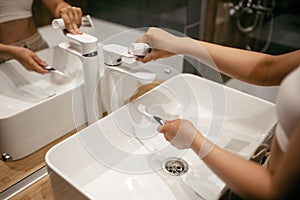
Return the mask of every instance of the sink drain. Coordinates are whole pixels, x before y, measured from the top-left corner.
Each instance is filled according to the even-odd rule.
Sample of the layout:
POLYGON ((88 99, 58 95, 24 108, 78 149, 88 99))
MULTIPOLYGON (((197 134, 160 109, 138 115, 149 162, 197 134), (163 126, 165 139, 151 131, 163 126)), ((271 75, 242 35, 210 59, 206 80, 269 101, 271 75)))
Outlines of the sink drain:
POLYGON ((178 176, 183 174, 187 172, 188 171, 188 167, 187 162, 180 158, 168 158, 163 164, 162 166, 163 170, 167 172, 168 174, 178 176))

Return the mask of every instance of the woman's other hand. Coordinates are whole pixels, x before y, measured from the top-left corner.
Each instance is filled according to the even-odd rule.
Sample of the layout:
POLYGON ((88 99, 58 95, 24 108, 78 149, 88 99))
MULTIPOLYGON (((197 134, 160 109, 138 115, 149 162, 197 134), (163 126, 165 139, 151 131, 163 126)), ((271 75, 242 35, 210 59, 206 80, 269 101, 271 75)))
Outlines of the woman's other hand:
POLYGON ((163 126, 158 126, 158 131, 164 134, 165 139, 171 143, 174 146, 179 149, 185 149, 190 148, 193 144, 196 138, 197 137, 201 137, 203 138, 202 134, 198 131, 190 121, 183 119, 175 119, 177 120, 165 121, 165 122, 163 126))
POLYGON ((43 68, 48 65, 48 64, 42 60, 33 52, 29 49, 21 47, 13 47, 12 57, 17 60, 29 71, 33 71, 38 73, 43 74, 49 73, 49 71, 43 68))
POLYGON ((137 60, 145 63, 151 61, 157 60, 157 59, 169 57, 177 53, 176 48, 177 50, 177 45, 173 45, 179 42, 180 38, 173 35, 161 29, 153 27, 152 27, 148 29, 148 30, 142 37, 137 40, 137 42, 142 43, 147 43, 152 48, 151 52, 144 57, 138 57, 137 60))

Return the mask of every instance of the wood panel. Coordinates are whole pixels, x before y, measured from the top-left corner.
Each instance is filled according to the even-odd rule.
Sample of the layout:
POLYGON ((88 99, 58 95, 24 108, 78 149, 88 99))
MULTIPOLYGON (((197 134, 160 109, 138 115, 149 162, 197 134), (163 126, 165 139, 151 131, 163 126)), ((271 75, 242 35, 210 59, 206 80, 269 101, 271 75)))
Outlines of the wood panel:
MULTIPOLYGON (((57 140, 39 150, 28 156, 22 159, 9 163, 1 161, 0 164, 0 185, 1 191, 9 187, 18 181, 22 179, 44 166, 45 166, 45 162, 44 158, 47 151, 56 144, 74 134, 78 131, 74 130, 57 140)), ((67 196, 76 194, 73 199, 86 199, 67 184, 61 179, 53 174, 51 174, 51 181, 48 175, 46 176, 32 185, 11 198, 11 200, 30 200, 34 199, 49 200, 57 199, 59 195, 59 199, 70 199, 68 198, 62 198, 67 196), (55 195, 53 192, 53 185, 55 184, 55 191, 59 193, 55 195), (59 185, 59 187, 56 186, 59 185)), ((138 88, 138 92, 127 101, 126 103, 130 102, 152 89, 161 83, 161 81, 157 80, 155 82, 150 84, 142 85, 138 88)), ((79 129, 82 129, 86 126, 84 126, 79 129)))
POLYGON ((48 174, 47 176, 46 176, 34 184, 16 195, 11 198, 11 200, 36 200, 54 200, 53 194, 49 178, 48 174))
POLYGON ((52 174, 46 176, 34 184, 19 193, 11 198, 10 200, 71 200, 69 199, 76 200, 89 200, 76 190, 70 185, 54 173, 50 173, 52 174))
MULTIPOLYGON (((78 130, 73 130, 62 137, 49 144, 33 153, 24 158, 12 162, 8 162, 0 161, 0 191, 3 191, 34 172, 42 167, 46 165, 45 162, 44 158, 47 151, 53 146, 63 140, 76 133, 77 131, 78 130)), ((82 129, 83 127, 79 128, 82 129)))

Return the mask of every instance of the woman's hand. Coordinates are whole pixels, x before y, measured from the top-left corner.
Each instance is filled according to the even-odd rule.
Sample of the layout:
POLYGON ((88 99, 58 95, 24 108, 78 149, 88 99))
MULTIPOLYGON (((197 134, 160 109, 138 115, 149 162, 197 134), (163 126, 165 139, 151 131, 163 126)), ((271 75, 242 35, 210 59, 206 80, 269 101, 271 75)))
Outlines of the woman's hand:
POLYGON ((17 60, 29 71, 34 71, 41 74, 49 73, 49 71, 43 68, 49 65, 42 60, 33 52, 29 49, 21 47, 12 47, 13 49, 12 53, 11 51, 12 58, 16 59, 17 60))
POLYGON ((148 29, 148 30, 142 37, 137 40, 137 42, 142 43, 147 43, 151 47, 152 51, 144 57, 141 57, 137 58, 138 61, 147 62, 159 59, 160 58, 164 58, 169 57, 177 53, 177 44, 179 40, 180 42, 180 38, 173 35, 161 29, 153 27, 152 27, 148 29))
POLYGON ((63 0, 43 0, 44 5, 46 6, 55 18, 62 18, 68 31, 72 34, 82 34, 78 27, 80 27, 82 18, 82 12, 81 8, 72 6, 68 3, 63 0))
POLYGON ((81 8, 68 5, 59 9, 59 15, 64 21, 66 27, 68 31, 72 34, 82 34, 78 27, 80 27, 82 18, 82 12, 81 8))
POLYGON ((168 141, 174 146, 179 149, 186 149, 192 147, 192 145, 195 145, 196 138, 204 138, 202 135, 194 126, 190 121, 182 119, 178 119, 170 121, 165 121, 164 125, 158 127, 158 131, 164 134, 165 139, 168 141))

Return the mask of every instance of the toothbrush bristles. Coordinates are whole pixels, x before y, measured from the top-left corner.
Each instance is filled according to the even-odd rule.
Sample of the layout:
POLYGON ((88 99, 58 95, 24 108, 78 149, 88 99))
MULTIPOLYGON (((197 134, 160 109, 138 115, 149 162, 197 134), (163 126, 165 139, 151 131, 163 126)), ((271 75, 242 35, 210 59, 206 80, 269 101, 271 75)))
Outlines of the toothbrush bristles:
POLYGON ((145 105, 141 104, 138 105, 138 110, 142 112, 145 112, 145 105))

